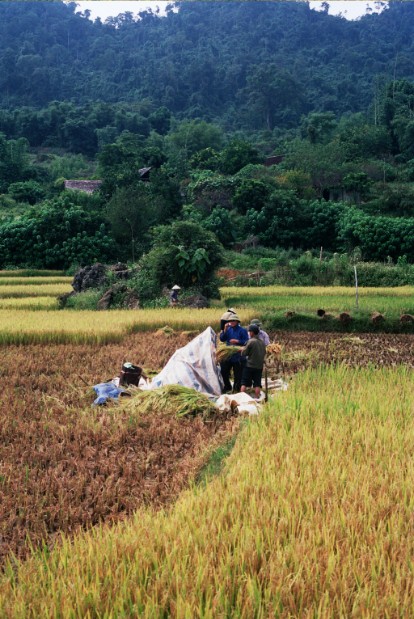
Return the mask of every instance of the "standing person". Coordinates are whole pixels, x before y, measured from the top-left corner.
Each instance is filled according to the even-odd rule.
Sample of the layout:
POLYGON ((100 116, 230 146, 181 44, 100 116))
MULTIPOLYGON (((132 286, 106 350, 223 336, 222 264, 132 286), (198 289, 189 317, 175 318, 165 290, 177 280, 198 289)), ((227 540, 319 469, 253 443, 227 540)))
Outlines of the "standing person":
POLYGON ((244 392, 253 385, 254 386, 256 399, 260 397, 262 375, 266 350, 266 346, 263 341, 264 340, 259 339, 259 328, 256 323, 248 326, 248 332, 250 338, 246 345, 241 351, 241 355, 246 357, 247 361, 243 368, 241 387, 241 391, 244 392))
MULTIPOLYGON (((237 314, 233 314, 230 320, 224 324, 224 328, 220 331, 220 341, 233 346, 244 346, 247 344, 249 337, 246 329, 240 326, 240 320, 237 314)), ((237 392, 241 389, 242 361, 240 352, 236 352, 228 359, 221 362, 221 371, 224 382, 224 392, 232 391, 232 386, 230 380, 230 376, 231 370, 233 370, 234 380, 233 391, 237 392)))
POLYGON ((170 295, 170 305, 172 306, 176 306, 178 303, 178 293, 181 289, 178 285, 174 285, 171 290, 170 295))
POLYGON ((220 331, 224 330, 224 327, 225 323, 229 321, 232 317, 232 316, 237 315, 236 311, 232 308, 228 308, 226 312, 221 316, 220 323, 220 331))
POLYGON ((259 328, 259 332, 258 336, 265 344, 267 347, 270 343, 270 339, 269 336, 261 327, 261 322, 257 319, 253 319, 249 322, 251 322, 251 324, 256 324, 259 328))

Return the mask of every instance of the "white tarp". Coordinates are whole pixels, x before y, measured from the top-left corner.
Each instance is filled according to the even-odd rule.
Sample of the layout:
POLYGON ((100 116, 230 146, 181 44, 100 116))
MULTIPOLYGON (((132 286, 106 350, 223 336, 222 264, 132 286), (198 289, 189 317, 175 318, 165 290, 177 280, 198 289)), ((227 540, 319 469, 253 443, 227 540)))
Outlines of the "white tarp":
POLYGON ((221 374, 220 368, 217 364, 216 357, 216 344, 217 336, 212 328, 208 327, 205 331, 191 341, 185 346, 177 350, 160 373, 152 379, 150 388, 152 389, 166 385, 172 384, 176 384, 192 388, 209 396, 217 397, 221 395, 224 384, 221 374))
POLYGON ((261 391, 261 396, 259 400, 256 400, 248 394, 244 392, 234 394, 224 394, 219 397, 215 404, 220 411, 225 412, 235 411, 235 409, 240 413, 247 413, 250 415, 257 415, 264 402, 265 394, 261 391))

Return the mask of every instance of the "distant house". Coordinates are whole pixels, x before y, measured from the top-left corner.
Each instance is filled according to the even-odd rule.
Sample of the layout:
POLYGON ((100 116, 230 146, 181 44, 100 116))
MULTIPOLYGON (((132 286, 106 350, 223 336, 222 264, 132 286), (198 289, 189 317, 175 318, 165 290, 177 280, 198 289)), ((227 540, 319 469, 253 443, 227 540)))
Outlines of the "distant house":
POLYGON ((102 183, 102 180, 65 180, 64 185, 65 189, 79 191, 84 192, 88 194, 92 194, 99 189, 102 183))
POLYGON ((276 155, 274 156, 270 156, 265 159, 264 164, 266 166, 271 166, 280 164, 284 159, 284 155, 276 155))
POLYGON ((152 168, 153 167, 145 167, 138 170, 141 180, 145 181, 149 181, 150 179, 150 172, 152 168))
MULTIPOLYGON (((64 189, 79 191, 91 194, 98 190, 102 184, 103 180, 64 180, 64 189)), ((150 181, 150 172, 153 167, 145 167, 138 170, 139 176, 142 181, 150 181)))

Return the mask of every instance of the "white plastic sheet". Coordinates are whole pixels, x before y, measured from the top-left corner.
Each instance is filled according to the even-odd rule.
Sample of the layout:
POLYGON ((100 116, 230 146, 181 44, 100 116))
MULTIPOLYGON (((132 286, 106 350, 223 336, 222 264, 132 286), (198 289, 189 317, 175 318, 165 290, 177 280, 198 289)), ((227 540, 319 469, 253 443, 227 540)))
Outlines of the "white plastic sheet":
POLYGON ((191 341, 185 346, 177 350, 160 373, 152 379, 151 386, 152 389, 166 385, 172 384, 176 384, 192 388, 209 396, 210 397, 220 397, 224 385, 219 365, 217 365, 216 354, 217 336, 212 328, 208 327, 205 331, 191 341))
POLYGON ((234 394, 224 394, 217 400, 216 405, 219 410, 225 412, 234 411, 236 408, 238 413, 247 413, 250 415, 257 415, 262 406, 265 396, 259 401, 254 399, 248 394, 244 392, 234 394))

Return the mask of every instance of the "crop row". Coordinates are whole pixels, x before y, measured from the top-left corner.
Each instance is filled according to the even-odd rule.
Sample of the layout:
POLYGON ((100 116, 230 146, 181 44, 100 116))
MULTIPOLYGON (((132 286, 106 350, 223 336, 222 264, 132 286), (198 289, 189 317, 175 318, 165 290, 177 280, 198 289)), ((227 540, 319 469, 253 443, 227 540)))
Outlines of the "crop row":
POLYGON ((10 276, 0 276, 0 287, 8 287, 17 285, 33 287, 34 286, 48 286, 54 284, 65 284, 68 289, 73 280, 73 278, 69 276, 54 276, 36 277, 10 276))
POLYGON ((0 286, 0 298, 16 298, 23 297, 46 296, 56 296, 71 292, 71 287, 68 283, 60 282, 61 283, 37 284, 32 284, 25 283, 13 284, 2 286, 0 286))
POLYGON ((53 309, 57 310, 59 306, 58 300, 56 296, 26 296, 24 297, 14 297, 0 298, 0 309, 29 310, 49 310, 53 309))

